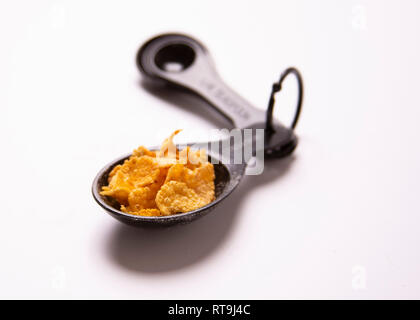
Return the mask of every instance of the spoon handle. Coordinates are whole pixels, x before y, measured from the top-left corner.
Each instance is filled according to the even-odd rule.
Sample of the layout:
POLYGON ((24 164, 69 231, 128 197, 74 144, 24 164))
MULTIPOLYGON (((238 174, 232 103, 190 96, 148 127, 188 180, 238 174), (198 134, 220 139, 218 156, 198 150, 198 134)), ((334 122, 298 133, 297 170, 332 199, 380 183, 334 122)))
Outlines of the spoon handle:
POLYGON ((137 63, 140 70, 149 80, 156 81, 163 81, 169 84, 186 89, 191 92, 199 96, 224 116, 236 128, 247 128, 258 122, 265 122, 265 111, 256 108, 226 85, 217 73, 213 62, 207 50, 203 45, 193 38, 178 34, 166 34, 154 38, 144 44, 140 49, 137 56, 137 63))
MULTIPOLYGON (((148 40, 139 50, 136 61, 141 72, 149 80, 156 82, 163 82, 186 90, 200 97, 224 116, 232 124, 233 128, 243 129, 248 128, 265 130, 265 155, 273 157, 282 157, 291 153, 297 145, 297 138, 292 128, 287 128, 271 116, 274 104, 274 93, 280 90, 281 83, 288 74, 293 72, 297 75, 299 90, 298 111, 302 102, 302 80, 298 71, 290 67, 279 82, 278 90, 272 92, 267 112, 256 108, 225 84, 217 72, 208 50, 198 41, 188 36, 180 34, 164 34, 148 40)), ((297 112, 293 125, 296 124, 299 113, 297 112)))

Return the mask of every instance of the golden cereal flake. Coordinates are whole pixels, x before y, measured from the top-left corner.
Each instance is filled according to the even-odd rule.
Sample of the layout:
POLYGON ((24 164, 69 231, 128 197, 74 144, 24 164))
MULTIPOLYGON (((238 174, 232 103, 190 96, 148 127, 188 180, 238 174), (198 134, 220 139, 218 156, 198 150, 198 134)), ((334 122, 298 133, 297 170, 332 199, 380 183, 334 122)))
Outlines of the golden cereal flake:
POLYGON ((158 153, 153 152, 142 146, 134 150, 132 156, 122 164, 114 167, 108 177, 108 185, 102 188, 101 195, 109 196, 117 200, 121 206, 122 211, 133 215, 152 216, 167 215, 194 210, 203 206, 214 200, 214 169, 212 164, 208 162, 206 150, 199 150, 193 151, 188 147, 181 151, 177 150, 172 138, 181 131, 177 130, 168 138, 164 142, 158 153))
POLYGON ((185 183, 177 181, 170 181, 162 186, 156 197, 156 203, 162 215, 169 215, 182 212, 186 212, 194 210, 199 208, 207 204, 205 200, 198 196, 193 190, 188 187, 185 183))
POLYGON ((179 152, 179 163, 183 164, 190 169, 194 169, 202 165, 203 164, 208 162, 208 158, 207 155, 206 150, 202 149, 198 150, 192 150, 188 145, 186 148, 179 152))
POLYGON ((168 138, 164 140, 158 154, 158 157, 165 157, 172 158, 176 158, 177 149, 173 141, 174 136, 178 134, 181 130, 175 130, 168 138))
POLYGON ((108 178, 108 182, 110 182, 111 178, 119 171, 122 166, 123 165, 119 165, 115 166, 109 174, 108 178))
POLYGON ((193 170, 190 169, 181 164, 177 164, 171 167, 168 172, 165 182, 165 184, 171 181, 179 181, 184 183, 191 189, 200 197, 204 199, 208 203, 214 200, 214 180, 215 178, 213 165, 208 162, 200 167, 196 168, 193 170))
POLYGON ((149 185, 143 187, 137 188, 131 191, 128 196, 128 206, 125 208, 126 212, 135 212, 144 209, 153 209, 157 208, 155 200, 157 193, 163 184, 165 179, 166 173, 163 169, 161 174, 160 174, 155 182, 149 185))
POLYGON ((135 189, 131 191, 128 197, 128 206, 126 209, 129 211, 138 211, 142 209, 151 208, 157 208, 155 201, 156 195, 160 187, 154 188, 151 184, 151 186, 142 187, 135 189))
POLYGON ((156 153, 153 151, 148 150, 148 149, 143 146, 141 146, 139 147, 133 151, 132 156, 134 156, 138 157, 146 155, 152 157, 156 157, 156 153))
POLYGON ((157 156, 156 161, 157 163, 159 168, 168 168, 177 163, 178 163, 178 160, 176 158, 158 157, 157 156))
POLYGON ((121 205, 127 205, 128 203, 128 196, 130 192, 130 190, 126 188, 119 187, 113 188, 107 187, 103 187, 103 191, 99 193, 104 196, 109 196, 113 198, 118 201, 121 205))
POLYGON ((138 211, 127 211, 127 209, 123 206, 122 205, 121 209, 123 212, 128 213, 133 215, 142 216, 159 216, 163 215, 161 213, 158 209, 142 209, 138 211))
POLYGON ((109 176, 109 184, 107 187, 103 187, 101 195, 113 197, 121 204, 126 205, 128 204, 128 197, 130 193, 134 188, 138 188, 155 182, 159 178, 160 170, 156 162, 151 157, 145 156, 140 157, 133 157, 125 161, 123 165, 116 166, 111 172, 109 176))
POLYGON ((143 156, 139 157, 130 157, 130 159, 125 161, 120 170, 125 175, 127 180, 134 188, 141 187, 154 182, 157 178, 160 172, 158 165, 155 159, 151 157, 147 156, 143 156))

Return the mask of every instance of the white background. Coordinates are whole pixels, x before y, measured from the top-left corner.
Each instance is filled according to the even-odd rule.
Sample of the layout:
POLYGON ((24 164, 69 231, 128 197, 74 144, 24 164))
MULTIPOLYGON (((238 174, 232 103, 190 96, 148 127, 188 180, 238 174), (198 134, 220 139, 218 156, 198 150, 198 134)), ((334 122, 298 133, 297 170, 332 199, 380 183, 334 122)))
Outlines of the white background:
MULTIPOLYGON (((419 201, 420 156, 419 141, 420 100, 418 87, 420 70, 419 19, 420 2, 415 1, 107 1, 0 1, 0 135, 1 147, 0 298, 245 298, 420 298, 419 201), (220 73, 229 84, 258 107, 265 109, 271 85, 286 67, 294 65, 302 71, 306 87, 303 114, 297 130, 301 142, 292 158, 267 162, 263 176, 247 176, 233 195, 208 216, 187 226, 165 230, 145 231, 125 226, 106 214, 93 200, 90 189, 94 175, 108 162, 140 145, 155 145, 176 128, 185 129, 176 142, 195 141, 223 123, 197 100, 181 95, 162 98, 143 88, 134 60, 137 49, 149 36, 168 31, 186 32, 200 39, 210 50, 220 73)), ((276 113, 286 120, 295 103, 295 84, 291 78, 277 98, 276 113)))

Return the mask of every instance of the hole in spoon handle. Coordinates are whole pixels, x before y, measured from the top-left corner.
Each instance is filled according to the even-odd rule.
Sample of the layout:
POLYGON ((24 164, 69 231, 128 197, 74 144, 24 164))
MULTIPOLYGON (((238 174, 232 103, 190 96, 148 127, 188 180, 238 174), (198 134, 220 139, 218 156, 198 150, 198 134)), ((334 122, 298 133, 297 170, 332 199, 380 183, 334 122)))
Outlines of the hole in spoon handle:
POLYGON ((144 44, 140 49, 137 56, 137 64, 142 74, 150 80, 157 81, 163 81, 169 84, 186 89, 202 98, 231 122, 234 128, 244 128, 249 127, 256 123, 265 122, 265 112, 256 108, 226 85, 218 75, 213 62, 206 48, 198 41, 188 36, 180 34, 163 34, 151 39, 144 44))

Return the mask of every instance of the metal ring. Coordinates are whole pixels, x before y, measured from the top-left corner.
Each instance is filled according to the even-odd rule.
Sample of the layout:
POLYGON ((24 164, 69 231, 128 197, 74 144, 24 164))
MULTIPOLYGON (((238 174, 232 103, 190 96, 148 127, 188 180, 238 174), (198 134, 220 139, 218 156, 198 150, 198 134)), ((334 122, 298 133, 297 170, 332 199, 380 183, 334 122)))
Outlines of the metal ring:
POLYGON ((296 110, 294 118, 290 127, 292 130, 296 127, 301 111, 303 99, 303 82, 302 77, 299 71, 295 67, 290 67, 284 71, 280 77, 279 81, 273 84, 267 109, 266 114, 266 130, 269 132, 274 132, 275 130, 272 123, 273 121, 273 110, 275 102, 275 93, 280 91, 282 87, 282 84, 285 78, 290 74, 294 74, 297 80, 298 84, 298 97, 296 110))

